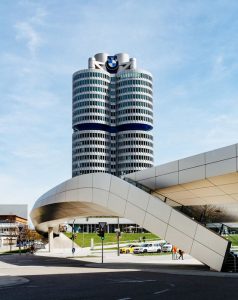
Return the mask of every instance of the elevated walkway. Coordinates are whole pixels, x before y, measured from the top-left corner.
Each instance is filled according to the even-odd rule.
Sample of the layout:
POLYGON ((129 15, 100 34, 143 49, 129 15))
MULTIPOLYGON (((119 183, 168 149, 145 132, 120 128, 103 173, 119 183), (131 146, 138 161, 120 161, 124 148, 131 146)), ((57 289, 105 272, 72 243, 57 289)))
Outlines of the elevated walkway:
POLYGON ((112 175, 103 173, 95 173, 75 177, 57 186, 45 194, 37 200, 31 212, 31 218, 37 230, 47 232, 49 228, 53 228, 57 233, 59 224, 65 221, 81 216, 115 216, 124 217, 133 221, 149 231, 157 235, 180 248, 193 257, 207 265, 214 270, 221 271, 227 254, 229 252, 230 242, 186 216, 169 205, 148 192, 140 189, 132 184, 112 175))

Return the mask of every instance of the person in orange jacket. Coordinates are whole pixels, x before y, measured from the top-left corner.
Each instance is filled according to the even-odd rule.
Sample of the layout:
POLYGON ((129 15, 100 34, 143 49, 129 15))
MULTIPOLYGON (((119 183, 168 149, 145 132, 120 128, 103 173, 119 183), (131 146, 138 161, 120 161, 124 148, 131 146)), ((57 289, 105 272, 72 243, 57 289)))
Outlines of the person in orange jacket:
POLYGON ((177 247, 174 245, 172 249, 172 260, 176 260, 177 258, 177 247))

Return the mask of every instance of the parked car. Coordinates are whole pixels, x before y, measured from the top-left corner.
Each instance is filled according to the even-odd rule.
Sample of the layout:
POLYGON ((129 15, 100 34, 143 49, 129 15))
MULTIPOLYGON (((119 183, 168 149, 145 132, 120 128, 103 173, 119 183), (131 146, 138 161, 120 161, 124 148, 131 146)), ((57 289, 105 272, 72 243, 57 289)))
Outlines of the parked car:
POLYGON ((172 248, 173 248, 172 244, 166 243, 168 244, 164 244, 162 247, 162 252, 172 252, 172 248))
POLYGON ((133 251, 135 247, 139 247, 139 245, 137 244, 130 244, 124 247, 120 248, 120 253, 123 254, 133 253, 133 251))
POLYGON ((146 243, 144 244, 143 244, 139 247, 135 247, 133 251, 134 254, 145 253, 157 253, 155 252, 160 253, 161 251, 161 247, 159 243, 146 243))
POLYGON ((35 241, 33 245, 35 249, 45 249, 45 244, 43 242, 37 241, 36 243, 35 241))

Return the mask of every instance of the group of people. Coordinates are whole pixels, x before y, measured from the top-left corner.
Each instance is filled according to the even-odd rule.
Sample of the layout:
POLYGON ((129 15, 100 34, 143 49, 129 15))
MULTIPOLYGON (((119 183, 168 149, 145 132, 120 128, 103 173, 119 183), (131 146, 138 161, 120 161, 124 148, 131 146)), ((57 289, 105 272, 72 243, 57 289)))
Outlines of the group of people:
POLYGON ((184 251, 180 249, 175 246, 173 246, 172 251, 172 260, 182 259, 183 261, 184 257, 183 258, 184 251))

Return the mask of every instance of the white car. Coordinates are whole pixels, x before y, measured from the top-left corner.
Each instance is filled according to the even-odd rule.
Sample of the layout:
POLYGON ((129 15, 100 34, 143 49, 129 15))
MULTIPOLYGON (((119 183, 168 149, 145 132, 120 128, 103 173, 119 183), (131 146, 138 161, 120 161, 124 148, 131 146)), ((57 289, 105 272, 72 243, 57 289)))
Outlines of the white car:
POLYGON ((139 247, 135 247, 133 251, 134 254, 145 253, 157 253, 155 252, 160 253, 161 251, 161 247, 159 243, 146 243, 144 244, 143 244, 139 247))
POLYGON ((172 244, 166 243, 168 244, 164 244, 162 247, 162 252, 172 252, 172 248, 173 248, 172 244))

